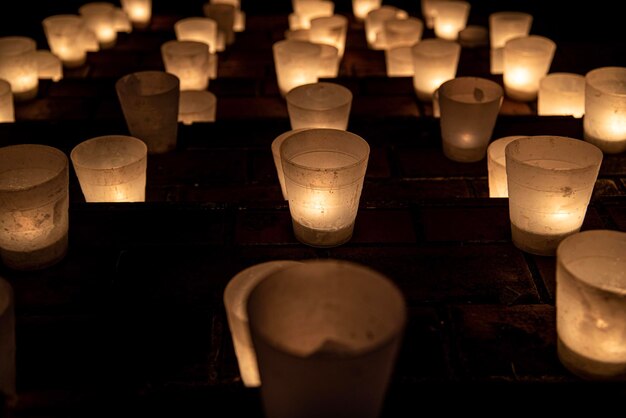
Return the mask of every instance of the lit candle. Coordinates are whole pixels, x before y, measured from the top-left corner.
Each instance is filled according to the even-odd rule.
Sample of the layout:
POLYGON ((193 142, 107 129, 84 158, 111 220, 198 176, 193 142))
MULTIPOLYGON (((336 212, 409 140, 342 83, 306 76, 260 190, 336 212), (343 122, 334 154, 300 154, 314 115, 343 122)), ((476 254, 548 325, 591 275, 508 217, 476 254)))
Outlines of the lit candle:
POLYGON ((386 49, 387 45, 385 37, 384 25, 386 21, 394 19, 405 19, 409 17, 405 11, 393 6, 385 5, 371 11, 367 15, 365 21, 365 27, 366 37, 369 48, 379 50, 386 49))
POLYGON ((400 19, 396 18, 387 20, 383 23, 384 38, 386 41, 386 50, 393 48, 402 46, 409 47, 420 41, 423 33, 423 22, 419 19, 410 17, 412 18, 400 19))
POLYGON ((4 79, 10 83, 15 101, 23 101, 32 99, 37 96, 38 88, 38 73, 36 47, 36 42, 31 38, 19 36, 0 37, 0 79, 4 79))
POLYGON ((93 31, 97 38, 101 48, 110 48, 115 45, 117 38, 117 32, 115 29, 115 7, 113 4, 105 2, 95 2, 85 4, 79 8, 80 15, 84 17, 87 27, 93 31))
POLYGON ((166 71, 178 77, 180 81, 180 90, 204 90, 208 87, 210 78, 210 59, 208 46, 206 43, 194 41, 184 41, 172 40, 164 43, 161 47, 161 51, 164 64, 166 71))
POLYGON ((538 94, 540 80, 547 75, 550 68, 556 47, 556 44, 551 40, 547 38, 535 35, 530 36, 515 38, 506 42, 503 53, 504 66, 503 79, 506 95, 514 100, 523 101, 531 101, 536 99, 538 94))
POLYGON ((84 37, 84 33, 88 30, 82 17, 75 15, 54 15, 44 19, 42 23, 48 44, 53 54, 60 58, 66 68, 72 68, 84 64, 86 57, 86 49, 81 41, 84 37))
POLYGON ((317 82, 319 83, 308 84, 297 87, 289 91, 286 96, 287 106, 292 129, 309 128, 329 128, 347 130, 352 100, 352 94, 350 90, 345 87, 338 84, 326 82, 317 82))
POLYGON ((470 9, 470 3, 458 0, 451 0, 437 3, 437 14, 434 23, 434 29, 435 35, 439 38, 453 41, 458 39, 458 33, 466 27, 470 9))
POLYGON ((383 0, 352 0, 352 8, 354 17, 360 21, 364 21, 370 11, 380 8, 383 0))
POLYGON ((310 35, 310 41, 315 43, 331 45, 338 49, 338 54, 339 58, 343 57, 347 35, 348 21, 346 17, 339 15, 332 15, 334 16, 316 18, 311 20, 310 35))
POLYGON ((579 118, 583 117, 585 105, 585 81, 584 76, 570 73, 552 73, 541 79, 538 95, 538 105, 537 110, 539 116, 550 115, 570 115, 579 118))
POLYGON ((283 97, 292 89, 298 86, 317 82, 319 77, 321 46, 310 42, 287 39, 279 41, 273 44, 273 49, 274 65, 280 92, 283 97))
POLYGON ((150 21, 152 13, 152 0, 121 0, 122 8, 126 12, 132 23, 135 27, 139 28, 143 28, 147 27, 150 21))
POLYGON ((300 20, 301 28, 306 29, 310 29, 311 25, 311 20, 321 17, 331 17, 334 13, 335 4, 331 1, 323 0, 295 0, 293 3, 294 14, 298 16, 300 20))
POLYGON ((533 20, 533 16, 527 13, 511 11, 502 11, 489 14, 490 58, 490 70, 491 74, 503 74, 503 49, 507 41, 515 38, 528 36, 533 20))
POLYGON ((210 53, 214 54, 217 50, 217 39, 218 29, 216 21, 212 19, 203 17, 189 17, 178 21, 173 25, 177 40, 182 41, 193 41, 202 42, 208 45, 210 53))
POLYGON ((437 7, 439 3, 447 0, 421 0, 421 9, 422 15, 425 20, 426 26, 429 30, 434 28, 435 19, 437 15, 437 7))
POLYGON ((427 39, 417 43, 412 48, 412 52, 414 67, 414 72, 413 83, 418 99, 425 102, 431 102, 433 94, 439 87, 442 83, 455 77, 460 56, 461 49, 460 44, 454 41, 450 41, 434 38, 436 39, 427 39))

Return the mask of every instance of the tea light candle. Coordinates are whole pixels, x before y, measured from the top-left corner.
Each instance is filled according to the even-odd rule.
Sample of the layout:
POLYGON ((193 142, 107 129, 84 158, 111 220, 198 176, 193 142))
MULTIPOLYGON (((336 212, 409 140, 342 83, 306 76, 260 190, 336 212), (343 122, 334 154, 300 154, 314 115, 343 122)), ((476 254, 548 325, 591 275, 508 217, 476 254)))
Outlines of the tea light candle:
POLYGON ((400 46, 391 48, 385 50, 386 73, 388 77, 413 77, 414 74, 413 59, 411 47, 407 46, 400 46))
POLYGON ((384 37, 386 41, 386 50, 393 48, 402 46, 409 47, 420 41, 423 33, 423 22, 419 19, 411 17, 404 19, 399 19, 395 18, 384 21, 383 25, 384 37))
POLYGON ((322 47, 319 45, 309 42, 293 40, 280 40, 273 44, 273 54, 275 70, 281 95, 284 97, 291 89, 301 85, 318 82, 320 64, 319 63, 322 47))
POLYGON ((47 41, 52 53, 59 57, 66 68, 73 68, 85 64, 87 49, 83 43, 77 40, 83 39, 86 31, 90 31, 85 26, 84 18, 76 15, 55 15, 45 18, 42 22, 47 41))
POLYGON ((347 130, 352 100, 352 94, 350 90, 345 87, 338 84, 326 82, 318 82, 297 87, 289 91, 286 96, 287 106, 292 129, 309 128, 329 128, 347 130))
POLYGON ((552 136, 534 136, 515 140, 506 146, 505 151, 510 216, 513 245, 526 252, 550 256, 555 254, 558 244, 566 237, 579 231, 584 219, 600 167, 603 155, 601 150, 595 146, 584 141, 566 137, 552 136))
POLYGON ((228 283, 224 291, 223 300, 227 315, 227 319, 238 363, 240 374, 245 387, 257 387, 261 385, 255 352, 251 340, 246 307, 248 296, 254 287, 272 273, 301 263, 297 261, 285 260, 274 260, 250 266, 236 274, 228 283))
POLYGON ((348 26, 348 22, 347 18, 341 15, 334 15, 332 16, 315 18, 310 21, 310 41, 314 43, 330 45, 338 49, 339 60, 343 57, 345 46, 348 26))
POLYGON ((0 79, 0 123, 15 122, 14 107, 14 101, 10 83, 5 80, 0 79))
POLYGON ((381 50, 386 48, 387 44, 384 31, 384 23, 389 20, 394 19, 404 19, 409 17, 406 12, 393 6, 385 5, 369 12, 365 19, 365 29, 367 42, 370 49, 381 50))
POLYGON ((180 81, 180 90, 205 90, 209 84, 209 52, 207 44, 202 42, 190 41, 177 41, 168 41, 161 46, 162 56, 166 71, 178 77, 180 81))
POLYGON ((506 95, 514 100, 521 101, 532 101, 536 99, 538 94, 540 80, 548 74, 556 48, 556 44, 551 40, 541 36, 532 35, 525 37, 515 38, 506 42, 503 53, 504 68, 503 79, 506 95))
POLYGON ((292 3, 293 5, 294 14, 298 16, 300 20, 301 28, 306 29, 311 29, 311 21, 316 18, 333 16, 335 6, 334 2, 325 0, 297 0, 292 3))
POLYGON ((60 81, 63 77, 62 63, 56 56, 49 51, 43 50, 37 50, 36 54, 38 73, 38 79, 50 79, 55 82, 60 81))
POLYGON ((414 64, 414 72, 413 83, 418 99, 425 102, 431 102, 433 93, 442 83, 455 77, 461 52, 461 46, 457 42, 433 38, 424 40, 414 45, 411 50, 414 64))
POLYGON ((352 8, 353 14, 357 21, 361 21, 365 20, 369 12, 376 9, 380 8, 382 4, 382 0, 352 0, 352 8))
POLYGON ((8 281, 0 277, 0 392, 4 395, 9 406, 15 406, 17 401, 16 384, 16 371, 15 367, 16 359, 15 330, 14 300, 12 287, 8 281))
POLYGON ((224 46, 233 45, 235 38, 234 25, 236 8, 232 4, 220 3, 208 3, 203 6, 203 10, 205 17, 212 19, 217 23, 218 33, 218 51, 219 51, 224 49, 219 47, 220 35, 223 39, 224 46))
POLYGON ((113 4, 105 2, 94 2, 85 4, 79 8, 80 15, 84 17, 87 27, 91 29, 95 34, 98 40, 100 47, 104 49, 113 47, 117 40, 117 32, 115 28, 115 7, 113 4))
POLYGON ((524 136, 506 136, 498 139, 490 143, 487 149, 487 157, 489 196, 491 198, 508 198, 508 190, 506 168, 505 148, 508 144, 517 139, 524 138, 524 136))
POLYGON ((82 142, 74 147, 70 155, 73 166, 86 202, 145 202, 147 157, 147 145, 141 140, 130 136, 118 135, 110 135, 92 138, 82 142))
POLYGON ((218 29, 216 21, 212 19, 203 17, 189 17, 177 21, 174 25, 174 30, 178 41, 191 41, 202 42, 207 44, 210 53, 213 54, 217 52, 217 39, 218 29))
POLYGON ((197 91, 190 90, 180 92, 180 99, 178 121, 186 125, 190 125, 196 122, 215 122, 217 99, 215 95, 208 91, 197 91))
POLYGON ((626 67, 603 67, 592 70, 585 75, 585 112, 583 120, 585 140, 599 147, 603 152, 612 154, 626 151, 626 67))
POLYGON ((359 136, 343 130, 317 128, 303 130, 290 136, 283 141, 280 147, 281 158, 294 233, 297 239, 305 244, 316 247, 334 247, 349 241, 352 235, 369 155, 369 144, 359 136))
POLYGON ((503 49, 507 41, 519 37, 524 37, 528 36, 532 25, 533 17, 531 14, 513 11, 501 11, 492 13, 489 16, 490 61, 490 70, 491 74, 502 74, 504 65, 503 62, 503 49))
POLYGON ((31 38, 19 36, 0 37, 0 79, 4 79, 10 83, 15 101, 25 101, 35 98, 38 92, 38 73, 36 47, 36 42, 31 38))
POLYGON ((538 115, 542 116, 551 115, 566 115, 581 118, 585 111, 585 81, 584 76, 570 73, 553 73, 541 78, 538 95, 538 115))
POLYGON ((434 22, 434 31, 436 36, 442 39, 454 41, 458 39, 458 33, 466 27, 470 9, 470 3, 458 0, 451 0, 449 1, 439 2, 436 7, 437 13, 434 22))
POLYGON ((152 0, 121 0, 121 4, 123 9, 127 14, 130 20, 134 27, 139 28, 146 28, 149 24, 151 19, 152 13, 152 0))
POLYGON ((50 146, 30 144, 8 146, 0 148, 0 209, 0 256, 7 267, 17 270, 35 270, 54 265, 66 255, 68 240, 68 192, 69 186, 68 159, 63 152, 50 146))
POLYGON ((608 230, 590 230, 571 235, 563 240, 557 250, 556 281, 556 320, 558 339, 558 355, 562 364, 573 373, 585 379, 596 380, 626 380, 626 269, 626 233, 608 230))

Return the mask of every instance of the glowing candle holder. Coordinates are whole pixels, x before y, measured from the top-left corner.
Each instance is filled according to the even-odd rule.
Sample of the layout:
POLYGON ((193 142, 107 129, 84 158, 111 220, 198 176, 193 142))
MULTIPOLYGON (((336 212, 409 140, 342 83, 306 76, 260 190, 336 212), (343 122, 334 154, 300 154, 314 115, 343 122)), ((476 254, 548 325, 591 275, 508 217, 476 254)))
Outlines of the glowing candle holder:
POLYGON ((508 191, 506 167, 505 149, 508 144, 517 139, 524 138, 524 136, 506 136, 498 139, 490 143, 487 149, 487 157, 489 196, 491 198, 508 198, 508 191))
POLYGON ((392 48, 403 46, 408 47, 412 46, 421 40, 423 33, 423 23, 421 19, 413 18, 399 19, 395 18, 384 21, 383 25, 384 37, 386 41, 386 50, 392 48))
POLYGON ((305 244, 316 247, 334 247, 349 241, 352 235, 369 155, 369 146, 365 140, 354 134, 343 130, 316 128, 296 132, 283 141, 280 148, 281 158, 294 233, 297 239, 305 244))
POLYGON ((413 77, 414 73, 412 51, 410 46, 400 46, 391 48, 385 50, 386 73, 388 77, 413 77))
POLYGON ((338 55, 341 60, 344 54, 348 26, 348 22, 347 18, 341 15, 332 15, 334 16, 323 17, 319 17, 311 20, 310 35, 310 41, 314 43, 330 45, 338 49, 338 55))
POLYGON ((203 10, 205 17, 212 19, 217 23, 218 33, 218 37, 221 36, 225 46, 232 45, 235 39, 234 25, 236 8, 232 4, 220 3, 208 3, 203 6, 203 10))
POLYGON ((584 132, 584 139, 600 148, 603 152, 612 154, 626 151, 626 67, 602 67, 588 72, 585 76, 585 113, 583 118, 584 132))
POLYGON ((366 18, 369 12, 374 10, 380 8, 382 4, 382 0, 352 0, 352 9, 354 17, 359 21, 364 21, 366 18))
POLYGON ((174 24, 174 28, 177 40, 182 41, 193 41, 202 42, 208 45, 210 53, 214 54, 217 50, 217 39, 218 29, 216 21, 210 18, 198 17, 190 17, 179 20, 174 24))
POLYGON ((483 78, 471 77, 458 77, 443 83, 438 89, 440 113, 440 123, 443 151, 447 158, 460 162, 474 162, 482 160, 485 156, 486 152, 500 108, 503 97, 503 89, 499 84, 483 78))
POLYGON ((86 202, 145 202, 147 158, 147 145, 141 140, 130 136, 116 135, 96 137, 82 142, 73 148, 70 157, 86 202))
POLYGON ((293 40, 282 40, 273 44, 273 54, 275 70, 278 84, 280 92, 283 97, 292 89, 301 85, 314 83, 318 81, 320 64, 319 63, 322 47, 319 45, 309 42, 293 40))
POLYGON ((350 90, 338 84, 326 82, 318 82, 297 87, 289 91, 286 97, 288 112, 292 129, 309 128, 328 128, 346 130, 348 125, 349 118, 352 101, 352 94, 350 90))
POLYGON ((533 35, 525 37, 515 38, 506 42, 503 53, 503 79, 506 95, 514 100, 527 102, 537 99, 540 80, 547 75, 551 65, 556 48, 556 44, 551 40, 542 36, 533 35))
POLYGON ((123 9, 127 14, 133 26, 139 29, 146 28, 150 23, 152 15, 152 0, 121 0, 121 4, 123 9))
POLYGON ((16 353, 15 332, 14 300, 12 286, 0 276, 0 392, 6 397, 8 405, 13 406, 17 403, 15 359, 16 353))
POLYGON ((418 99, 424 102, 431 102, 433 94, 444 82, 454 78, 457 70, 461 51, 461 46, 457 42, 433 38, 424 40, 414 45, 411 50, 414 64, 414 72, 413 83, 418 99))
POLYGON ((421 0, 421 10, 422 16, 428 29, 434 29, 435 18, 437 15, 437 7, 439 3, 446 0, 421 0))
POLYGON ((571 235, 562 241, 557 250, 556 284, 556 319, 558 339, 558 353, 561 363, 573 373, 583 378, 593 380, 626 380, 626 258, 626 233, 608 230, 590 230, 571 235))
POLYGON ((292 2, 294 13, 299 19, 300 21, 301 28, 306 29, 311 29, 311 21, 316 18, 333 16, 335 5, 333 1, 321 0, 297 0, 292 2))
POLYGON ((491 74, 502 74, 504 66, 503 61, 503 49, 507 41, 519 37, 524 37, 528 36, 532 25, 533 16, 527 13, 511 11, 502 11, 489 14, 490 63, 490 70, 491 74))
POLYGON ((274 139, 271 145, 272 152, 277 174, 281 188, 282 194, 284 199, 288 200, 284 177, 284 172, 280 152, 280 147, 283 141, 295 133, 296 133, 301 131, 305 129, 297 129, 288 131, 280 135, 274 139))
POLYGON ((90 31, 86 28, 84 19, 76 15, 56 15, 45 18, 42 23, 48 44, 53 54, 60 58, 66 68, 74 68, 85 64, 87 48, 84 44, 76 40, 85 38, 85 32, 90 31))
POLYGON ((374 418, 379 416, 404 332, 407 316, 406 302, 401 292, 389 278, 369 268, 355 263, 331 259, 308 261, 272 273, 254 287, 248 296, 247 308, 250 332, 255 350, 262 384, 260 391, 266 417, 347 417, 374 418))
POLYGON ((172 150, 176 147, 177 137, 179 100, 180 90, 178 77, 166 72, 158 71, 146 71, 129 74, 119 79, 116 83, 116 90, 127 125, 131 135, 144 141, 147 145, 149 153, 164 153, 172 150))
POLYGON ((38 79, 50 79, 55 82, 60 81, 63 77, 63 67, 60 59, 53 54, 49 51, 45 50, 37 50, 36 54, 38 73, 38 79))
POLYGON ((367 43, 370 49, 381 50, 386 49, 387 45, 384 28, 385 22, 394 19, 405 19, 409 17, 406 12, 393 6, 385 5, 369 12, 366 17, 364 22, 367 43))
POLYGON ((319 44, 320 48, 320 56, 318 66, 318 78, 336 78, 339 74, 340 64, 340 60, 339 53, 337 48, 332 46, 323 44, 319 44))
POLYGON ((584 115, 585 99, 585 77, 580 75, 569 73, 553 73, 541 78, 538 95, 538 115, 542 116, 551 115, 562 115, 580 118, 584 115))
POLYGON ((10 83, 4 80, 0 79, 0 123, 10 123, 15 122, 14 105, 14 101, 10 83))
POLYGON ((180 97, 178 121, 186 125, 190 125, 196 122, 215 122, 216 114, 217 99, 215 95, 208 91, 181 91, 180 97))
POLYGON ((597 177, 603 154, 599 148, 582 140, 556 136, 535 136, 517 139, 506 146, 505 151, 509 204, 512 238, 514 245, 523 251, 539 255, 553 256, 559 243, 566 237, 579 231, 584 219, 597 177))
POLYGON ((85 4, 79 8, 79 13, 85 20, 86 26, 94 32, 102 49, 110 48, 114 46, 117 40, 117 32, 115 28, 115 7, 113 4, 105 2, 94 2, 85 4))
POLYGON ((439 2, 436 7, 437 9, 437 14, 434 23, 434 29, 435 35, 439 38, 447 40, 454 41, 458 39, 458 35, 461 30, 465 29, 471 7, 469 2, 456 0, 439 2))
POLYGON ((63 259, 66 253, 68 244, 68 192, 69 186, 68 159, 63 152, 50 146, 30 144, 22 144, 0 148, 0 209, 0 256, 6 266, 16 270, 36 270, 51 266, 63 259))
POLYGON ((38 73, 36 47, 36 42, 31 38, 19 36, 0 37, 0 79, 4 79, 10 83, 15 101, 25 101, 35 98, 38 92, 38 73))
POLYGON ((172 40, 164 43, 161 47, 161 51, 164 64, 166 71, 178 77, 180 81, 180 90, 204 90, 208 88, 209 82, 209 51, 206 43, 194 41, 182 41, 172 40))
POLYGON ((297 261, 285 260, 275 260, 253 265, 237 273, 228 283, 224 291, 223 299, 234 348, 238 363, 240 374, 245 387, 257 387, 261 385, 257 364, 256 356, 250 335, 247 312, 246 308, 248 297, 253 288, 270 274, 289 267, 301 264, 297 261))

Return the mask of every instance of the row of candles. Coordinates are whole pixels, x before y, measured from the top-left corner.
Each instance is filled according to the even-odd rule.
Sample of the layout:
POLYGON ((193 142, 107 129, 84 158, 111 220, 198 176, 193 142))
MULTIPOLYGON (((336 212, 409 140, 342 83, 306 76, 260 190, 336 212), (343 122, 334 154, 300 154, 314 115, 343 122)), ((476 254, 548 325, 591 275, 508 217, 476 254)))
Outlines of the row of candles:
MULTIPOLYGON (((557 327, 562 364, 583 377, 604 379, 625 378, 626 356, 621 319, 626 315, 624 265, 625 233, 602 230, 579 232, 601 164, 603 151, 591 142, 556 136, 512 137, 489 142, 504 92, 500 86, 484 78, 451 76, 437 87, 443 152, 455 161, 477 161, 488 155, 490 196, 508 196, 513 243, 521 250, 538 255, 557 255, 557 327), (496 192, 497 164, 507 186, 506 192, 496 192), (476 143, 468 139, 473 136, 481 137, 476 143)), ((354 392, 355 384, 344 368, 355 367, 375 374, 368 380, 371 404, 344 402, 345 415, 377 416, 406 320, 404 300, 390 280, 364 267, 329 259, 323 262, 272 262, 253 267, 234 277, 223 295, 243 380, 247 386, 261 386, 267 416, 284 416, 293 406, 288 399, 301 405, 333 405, 334 397, 354 392), (302 329, 303 312, 322 309, 307 327, 306 338, 291 338, 302 329), (362 323, 366 309, 381 328, 373 329, 371 322, 362 323), (355 329, 368 341, 348 338, 355 329), (329 295, 325 290, 330 286, 343 290, 329 295), (330 391, 316 384, 334 382, 330 391), (278 395, 289 388, 290 397, 278 395), (272 318, 285 319, 279 325, 272 318), (369 295, 377 295, 375 305, 369 295)), ((347 131, 352 95, 344 86, 316 81, 280 88, 287 102, 292 130, 277 137, 272 144, 278 178, 292 216, 294 236, 304 244, 319 247, 333 247, 351 240, 369 156, 367 140, 347 131)), ((158 71, 129 74, 115 84, 127 123, 136 137, 112 136, 94 138, 78 145, 70 155, 86 201, 143 201, 145 197, 145 172, 147 153, 171 151, 176 125, 181 76, 158 71), (157 140, 148 130, 166 134, 157 140)), ((68 157, 53 147, 27 144, 0 148, 0 166, 8 168, 0 178, 0 231, 0 254, 5 265, 17 269, 40 269, 60 261, 67 251, 68 209, 68 157)), ((614 71, 598 85, 602 95, 615 80, 624 80, 623 68, 611 67, 593 72, 614 71)), ((0 315, 10 317, 9 291, 0 292, 0 315)), ((299 59, 290 58, 296 76, 304 70, 299 59)), ((275 54, 277 75, 280 84, 279 60, 275 54)))

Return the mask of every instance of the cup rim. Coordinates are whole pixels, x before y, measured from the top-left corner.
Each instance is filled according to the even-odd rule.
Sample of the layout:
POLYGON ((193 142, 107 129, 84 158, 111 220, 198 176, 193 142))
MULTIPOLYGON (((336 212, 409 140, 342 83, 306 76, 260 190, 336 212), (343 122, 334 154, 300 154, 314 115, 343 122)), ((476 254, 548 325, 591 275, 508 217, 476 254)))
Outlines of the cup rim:
POLYGON ((18 151, 19 149, 26 150, 30 153, 35 152, 46 152, 54 155, 59 158, 62 163, 57 169, 51 169, 52 173, 44 179, 36 183, 30 184, 27 186, 15 188, 7 188, 0 186, 0 193, 10 193, 28 191, 40 187, 45 184, 53 181, 67 171, 69 162, 66 154, 59 149, 48 145, 40 144, 18 144, 14 145, 9 145, 4 147, 0 147, 0 153, 18 151))
POLYGON ((326 111, 339 108, 351 104, 353 97, 352 92, 347 88, 337 83, 329 82, 317 82, 297 86, 288 91, 285 98, 289 107, 292 106, 299 109, 310 111, 326 111), (328 86, 337 91, 342 93, 342 100, 341 102, 326 106, 304 106, 302 100, 294 100, 294 96, 304 90, 311 88, 314 86, 328 86))
POLYGON ((91 170, 102 171, 119 169, 125 167, 131 166, 147 158, 147 151, 148 151, 146 143, 142 140, 133 136, 123 135, 103 135, 101 136, 93 137, 79 143, 73 148, 70 154, 70 158, 74 166, 91 170), (96 168, 87 164, 81 164, 77 157, 78 153, 82 151, 82 148, 95 143, 105 141, 110 139, 119 140, 139 146, 142 151, 141 157, 135 159, 126 164, 122 164, 103 168, 96 168))
POLYGON ((504 90, 501 85, 493 81, 483 77, 465 76, 461 76, 450 79, 441 84, 437 90, 439 95, 440 102, 443 95, 448 100, 465 105, 473 106, 477 106, 494 103, 494 102, 503 100, 504 90), (485 88, 495 89, 495 93, 494 97, 483 102, 468 102, 455 99, 453 96, 446 96, 446 90, 451 89, 453 85, 463 81, 474 81, 477 88, 478 85, 485 86, 485 88))
POLYGON ((593 69, 586 73, 584 77, 585 79, 585 83, 605 94, 618 97, 626 98, 626 91, 623 93, 618 93, 612 92, 608 90, 602 86, 598 86, 595 78, 600 74, 607 72, 617 71, 623 73, 625 80, 626 78, 626 67, 618 66, 606 66, 593 69))
POLYGON ((150 70, 139 71, 124 75, 116 81, 116 91, 120 94, 138 97, 154 97, 168 94, 174 89, 180 89, 180 79, 173 74, 166 71, 150 70), (140 93, 136 94, 133 93, 129 95, 129 91, 126 85, 127 82, 132 76, 139 77, 149 75, 157 75, 165 79, 170 83, 164 88, 159 90, 158 92, 145 94, 140 93))

